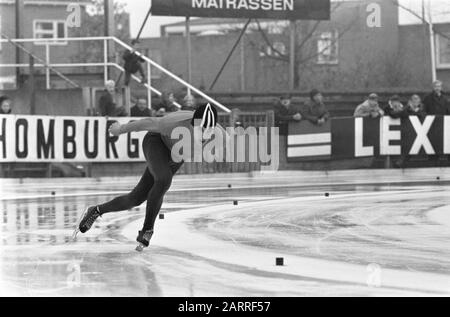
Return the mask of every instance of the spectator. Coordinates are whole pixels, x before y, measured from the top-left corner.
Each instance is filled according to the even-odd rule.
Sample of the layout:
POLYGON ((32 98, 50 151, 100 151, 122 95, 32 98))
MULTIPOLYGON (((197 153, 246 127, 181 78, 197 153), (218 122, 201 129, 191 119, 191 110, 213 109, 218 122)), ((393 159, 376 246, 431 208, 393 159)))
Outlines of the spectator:
POLYGON ((117 104, 121 101, 121 95, 116 92, 115 82, 112 80, 108 80, 105 85, 105 89, 99 101, 99 116, 116 117, 125 116, 127 115, 125 109, 117 104))
POLYGON ((140 42, 138 40, 134 40, 131 42, 132 50, 127 50, 123 55, 125 74, 125 78, 124 82, 125 86, 129 86, 130 80, 131 80, 131 76, 139 72, 141 76, 141 83, 145 83, 147 81, 146 76, 143 69, 142 64, 144 61, 143 57, 137 55, 136 53, 139 49, 140 42))
POLYGON ((377 94, 373 93, 369 95, 368 99, 357 107, 354 114, 354 117, 361 117, 378 118, 384 115, 384 111, 379 107, 378 96, 377 94))
POLYGON ((164 117, 167 113, 166 114, 166 109, 163 107, 162 107, 156 111, 155 114, 156 117, 164 117))
POLYGON ((131 117, 150 117, 152 116, 152 112, 151 111, 148 107, 147 100, 144 98, 138 98, 136 104, 136 105, 131 108, 131 117))
POLYGON ((182 110, 188 110, 192 111, 196 109, 197 105, 196 100, 194 96, 190 94, 188 94, 184 97, 183 101, 183 105, 182 110))
POLYGON ((5 95, 0 97, 0 114, 3 115, 7 115, 12 113, 12 101, 9 97, 5 95))
POLYGON ((390 116, 392 118, 396 119, 400 118, 404 118, 408 116, 408 113, 406 107, 402 104, 399 95, 395 95, 390 98, 388 104, 384 110, 386 115, 390 116))
POLYGON ((421 118, 425 118, 426 114, 421 98, 417 95, 416 94, 412 96, 411 97, 406 108, 406 111, 409 116, 417 116, 421 118))
POLYGON ((276 101, 275 106, 275 120, 276 126, 280 128, 280 134, 284 135, 287 134, 288 124, 290 122, 299 122, 302 120, 302 116, 300 110, 296 107, 292 105, 292 100, 290 95, 285 95, 280 97, 280 99, 276 101))
POLYGON ((158 110, 162 108, 166 109, 163 111, 165 112, 175 112, 179 110, 179 109, 175 104, 176 100, 173 93, 168 92, 164 92, 161 96, 161 102, 159 106, 158 105, 158 110))
POLYGON ((232 123, 234 126, 234 128, 238 128, 240 127, 245 128, 241 119, 242 114, 240 109, 236 108, 234 108, 233 110, 232 108, 231 117, 232 123))
POLYGON ((307 120, 314 124, 318 125, 322 125, 328 121, 330 117, 330 115, 324 104, 323 99, 323 95, 317 89, 313 89, 310 93, 310 100, 305 103, 304 111, 302 113, 303 117, 307 120))
POLYGON ((442 81, 435 81, 433 84, 433 92, 426 96, 424 100, 425 112, 430 115, 446 115, 450 114, 450 106, 449 101, 445 94, 443 93, 442 88, 442 81))

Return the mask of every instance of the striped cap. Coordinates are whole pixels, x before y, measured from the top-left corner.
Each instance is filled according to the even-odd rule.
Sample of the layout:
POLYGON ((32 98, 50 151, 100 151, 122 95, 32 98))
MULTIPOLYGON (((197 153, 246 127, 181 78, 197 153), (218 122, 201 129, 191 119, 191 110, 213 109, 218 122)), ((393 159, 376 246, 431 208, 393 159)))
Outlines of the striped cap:
POLYGON ((194 114, 193 121, 199 121, 202 128, 214 128, 217 124, 218 114, 216 109, 208 103, 208 104, 200 106, 197 108, 194 114))

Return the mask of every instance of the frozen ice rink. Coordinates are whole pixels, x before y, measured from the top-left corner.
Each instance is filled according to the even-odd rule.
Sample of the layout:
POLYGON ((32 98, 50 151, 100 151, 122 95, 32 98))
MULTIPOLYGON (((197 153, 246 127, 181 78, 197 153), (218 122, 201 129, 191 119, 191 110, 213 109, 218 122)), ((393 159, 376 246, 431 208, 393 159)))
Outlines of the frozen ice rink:
POLYGON ((158 220, 155 235, 150 247, 142 254, 135 252, 135 238, 143 220, 146 205, 121 213, 105 215, 87 235, 80 235, 76 242, 71 241, 72 229, 86 205, 98 204, 132 189, 138 178, 104 179, 90 179, 0 180, 0 296, 312 296, 379 296, 450 295, 450 169, 424 169, 406 171, 394 170, 329 172, 280 172, 276 174, 177 176, 163 206, 164 220, 158 220), (285 266, 275 266, 276 257, 284 257, 285 266))

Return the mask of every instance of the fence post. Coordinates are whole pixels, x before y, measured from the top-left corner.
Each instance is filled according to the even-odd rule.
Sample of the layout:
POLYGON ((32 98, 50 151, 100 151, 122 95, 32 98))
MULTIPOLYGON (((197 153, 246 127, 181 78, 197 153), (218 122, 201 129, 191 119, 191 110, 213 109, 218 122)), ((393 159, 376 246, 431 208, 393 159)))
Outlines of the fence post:
POLYGON ((131 91, 129 86, 126 86, 124 89, 125 107, 126 111, 130 117, 131 113, 131 91))
MULTIPOLYGON (((147 63, 147 82, 149 87, 151 87, 151 75, 152 77, 151 71, 151 67, 150 63, 147 63)), ((147 89, 148 106, 151 111, 152 108, 152 93, 150 89, 147 89)))
POLYGON ((46 57, 46 61, 45 59, 46 65, 46 89, 49 90, 50 88, 50 52, 50 48, 49 43, 46 43, 45 45, 46 57))
POLYGON ((29 68, 30 76, 29 74, 30 92, 30 114, 32 115, 36 114, 36 94, 35 75, 34 62, 34 58, 31 54, 29 57, 30 58, 29 63, 29 68))
POLYGON ((384 168, 387 169, 391 169, 392 167, 391 156, 386 156, 384 164, 384 168))
POLYGON ((108 73, 108 44, 107 39, 104 39, 104 83, 106 83, 107 82, 109 78, 108 73))

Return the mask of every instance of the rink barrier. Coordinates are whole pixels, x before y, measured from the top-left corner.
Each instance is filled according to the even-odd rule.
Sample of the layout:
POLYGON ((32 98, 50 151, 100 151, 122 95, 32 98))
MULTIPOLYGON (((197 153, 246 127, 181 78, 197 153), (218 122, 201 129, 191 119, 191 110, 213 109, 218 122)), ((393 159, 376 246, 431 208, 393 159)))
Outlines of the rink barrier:
POLYGON ((413 116, 402 119, 395 119, 386 116, 378 119, 366 118, 336 118, 321 127, 308 122, 294 123, 289 124, 289 133, 287 139, 287 151, 286 156, 289 162, 308 161, 320 159, 327 160, 354 159, 372 157, 413 156, 421 157, 450 154, 450 116, 428 116, 424 118, 413 116))
MULTIPOLYGON (((380 119, 346 118, 334 118, 321 127, 305 122, 289 124, 288 135, 280 137, 281 142, 286 142, 280 148, 281 169, 302 169, 308 164, 333 169, 333 164, 340 167, 339 163, 347 159, 350 163, 344 168, 351 168, 358 159, 380 158, 386 162, 385 166, 390 167, 389 159, 395 157, 416 157, 424 162, 430 157, 442 157, 450 154, 450 116, 429 116, 422 119, 415 117, 403 119, 395 119, 384 117, 380 119)), ((0 166, 2 176, 33 175, 41 171, 41 176, 52 176, 51 167, 57 164, 66 166, 73 165, 86 165, 86 176, 91 175, 91 168, 101 168, 102 164, 117 164, 125 166, 138 166, 135 171, 140 171, 143 159, 139 149, 143 135, 135 134, 124 136, 117 142, 115 150, 105 151, 107 138, 105 131, 97 143, 98 152, 96 157, 91 159, 84 153, 73 153, 73 144, 84 152, 87 146, 89 156, 93 154, 94 141, 88 137, 89 142, 85 145, 83 132, 87 131, 88 135, 94 135, 107 130, 106 126, 116 120, 96 117, 57 117, 35 116, 0 116, 0 166), (48 139, 53 136, 58 146, 48 147, 48 139), (77 132, 76 138, 72 136, 73 130, 77 132), (53 124, 53 134, 48 131, 53 124), (48 159, 48 155, 53 155, 55 159, 48 159), (28 136, 23 136, 26 127, 28 136), (16 140, 17 132, 20 137, 16 140)), ((259 163, 190 163, 184 165, 179 173, 186 174, 251 172, 261 170, 259 163)), ((273 126, 274 118, 273 111, 257 113, 241 113, 237 115, 221 114, 219 120, 223 126, 234 126, 238 120, 243 127, 251 126, 260 127, 273 126)), ((130 118, 120 118, 119 121, 126 121, 130 118)))
MULTIPOLYGON (((31 176, 50 177, 55 174, 55 165, 59 165, 57 170, 66 169, 65 174, 81 174, 77 169, 77 165, 82 165, 85 170, 84 175, 88 176, 92 174, 93 163, 98 166, 102 164, 119 163, 130 165, 141 163, 145 161, 141 148, 145 132, 128 134, 116 139, 107 133, 109 126, 116 121, 123 123, 140 118, 119 118, 80 117, 0 115, 0 172, 3 177, 18 177, 31 176)), ((188 163, 183 165, 179 173, 184 174, 249 172, 261 169, 259 163, 243 162, 245 163, 188 163)), ((273 111, 268 112, 239 112, 238 116, 224 113, 219 114, 219 123, 226 127, 234 126, 238 121, 242 126, 265 127, 273 127, 274 119, 273 111)))

